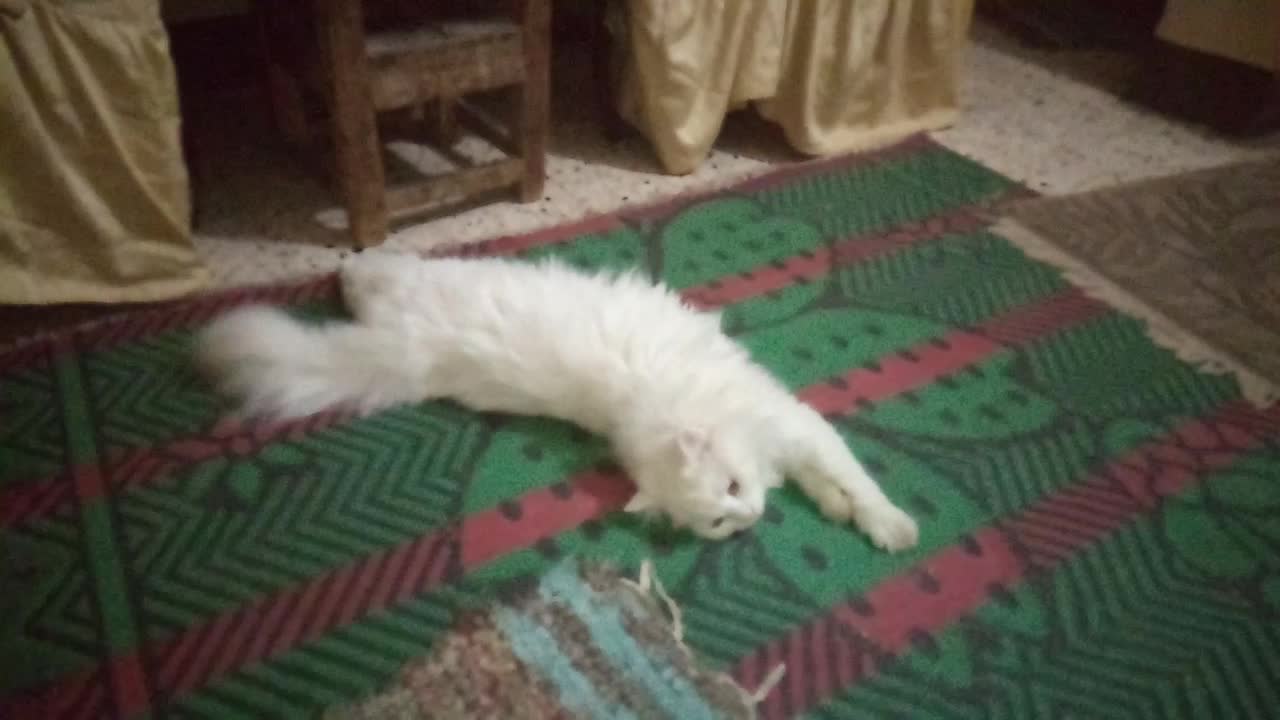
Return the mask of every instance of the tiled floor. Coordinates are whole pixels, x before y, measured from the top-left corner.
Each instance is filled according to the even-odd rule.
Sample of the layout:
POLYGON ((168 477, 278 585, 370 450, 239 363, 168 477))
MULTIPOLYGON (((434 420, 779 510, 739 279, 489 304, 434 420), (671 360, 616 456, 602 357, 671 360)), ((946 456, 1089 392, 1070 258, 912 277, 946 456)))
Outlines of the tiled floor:
MULTIPOLYGON (((1134 71, 1133 60, 1111 53, 1029 51, 995 28, 980 22, 976 27, 964 82, 964 113, 955 127, 935 134, 940 142, 1044 193, 1065 193, 1276 153, 1276 139, 1247 144, 1228 141, 1126 104, 1109 91, 1122 86, 1134 71)), ((616 144, 607 143, 585 104, 557 103, 545 200, 527 205, 500 202, 399 228, 383 247, 391 251, 420 250, 535 229, 625 205, 644 202, 696 188, 712 187, 796 159, 770 126, 747 115, 730 119, 718 149, 696 173, 681 178, 661 174, 646 143, 634 137, 616 144)), ((298 171, 298 158, 280 150, 268 129, 236 116, 240 132, 223 133, 206 148, 197 241, 219 285, 267 282, 332 269, 347 252, 345 235, 324 228, 343 216, 321 182, 298 171)), ((557 66, 555 98, 582 98, 587 92, 573 70, 580 62, 557 66)), ((216 111, 222 129, 228 116, 216 111)))

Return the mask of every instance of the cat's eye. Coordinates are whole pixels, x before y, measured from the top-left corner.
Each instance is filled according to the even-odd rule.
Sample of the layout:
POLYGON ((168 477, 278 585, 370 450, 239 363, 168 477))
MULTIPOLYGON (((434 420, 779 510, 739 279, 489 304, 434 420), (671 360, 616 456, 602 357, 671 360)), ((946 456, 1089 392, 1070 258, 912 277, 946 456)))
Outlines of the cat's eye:
POLYGON ((728 487, 727 491, 729 495, 735 497, 739 495, 740 491, 740 485, 737 480, 731 480, 728 487))
POLYGON ((727 517, 721 516, 714 520, 710 525, 711 529, 715 529, 719 528, 723 524, 727 517))

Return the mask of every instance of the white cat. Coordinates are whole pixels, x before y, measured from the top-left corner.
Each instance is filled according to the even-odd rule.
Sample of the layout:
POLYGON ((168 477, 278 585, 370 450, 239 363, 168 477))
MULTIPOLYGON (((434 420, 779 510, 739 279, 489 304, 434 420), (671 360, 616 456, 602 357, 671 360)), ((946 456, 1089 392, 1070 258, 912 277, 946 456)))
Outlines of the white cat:
POLYGON ((343 295, 355 322, 306 327, 275 308, 251 307, 233 311, 212 323, 197 340, 197 359, 223 391, 241 398, 248 413, 294 418, 338 406, 370 412, 398 404, 446 397, 474 410, 557 417, 608 437, 620 462, 638 488, 626 508, 634 512, 657 511, 706 538, 721 539, 756 522, 764 512, 767 491, 791 476, 831 519, 855 522, 879 547, 895 552, 917 543, 916 522, 890 502, 822 416, 798 400, 721 331, 718 315, 694 311, 670 290, 637 274, 585 274, 555 262, 528 263, 498 259, 434 259, 367 253, 347 264, 340 273, 343 295))

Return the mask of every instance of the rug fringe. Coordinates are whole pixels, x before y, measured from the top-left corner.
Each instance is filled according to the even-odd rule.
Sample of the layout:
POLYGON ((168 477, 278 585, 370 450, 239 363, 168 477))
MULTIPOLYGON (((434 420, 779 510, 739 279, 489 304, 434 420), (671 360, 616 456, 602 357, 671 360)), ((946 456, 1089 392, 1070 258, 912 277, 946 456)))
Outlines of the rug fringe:
MULTIPOLYGON (((642 562, 637 580, 623 578, 622 582, 643 597, 652 601, 652 593, 656 592, 661 603, 672 616, 673 634, 679 647, 694 666, 693 652, 684 642, 680 608, 666 591, 663 585, 654 573, 652 561, 646 558, 642 562)), ((764 700, 784 676, 786 668, 785 663, 779 663, 766 676, 754 692, 744 689, 736 680, 726 673, 716 673, 720 680, 730 685, 739 692, 743 699, 752 710, 764 700)))
POLYGON ((1233 376, 1246 400, 1260 409, 1280 401, 1280 384, 1263 377, 1226 352, 1216 348, 1172 320, 1166 315, 1123 288, 1083 261, 1059 248, 1034 231, 1011 218, 1003 218, 990 227, 992 232, 1012 242, 1031 258, 1051 265, 1062 272, 1065 278, 1090 297, 1143 322, 1148 336, 1156 344, 1172 352, 1181 360, 1206 373, 1233 376))

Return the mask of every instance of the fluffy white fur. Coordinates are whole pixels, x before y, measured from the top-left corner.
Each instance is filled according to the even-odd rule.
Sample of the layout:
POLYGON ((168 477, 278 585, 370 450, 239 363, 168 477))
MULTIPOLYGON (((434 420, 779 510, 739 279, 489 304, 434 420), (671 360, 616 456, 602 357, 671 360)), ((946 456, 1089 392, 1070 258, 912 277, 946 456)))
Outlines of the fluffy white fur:
POLYGON ((356 322, 306 327, 275 308, 253 307, 233 311, 214 322, 198 339, 197 358, 224 391, 240 398, 249 413, 294 418, 339 405, 369 412, 398 404, 448 397, 474 410, 548 416, 567 420, 610 439, 616 455, 638 488, 627 510, 660 512, 704 537, 718 540, 753 524, 764 512, 767 491, 789 476, 833 519, 854 522, 878 546, 892 551, 912 547, 918 539, 916 523, 888 500, 829 424, 751 360, 745 350, 721 332, 718 315, 696 312, 669 290, 636 274, 585 274, 554 262, 534 264, 496 259, 437 259, 365 254, 341 270, 342 294, 356 322))

